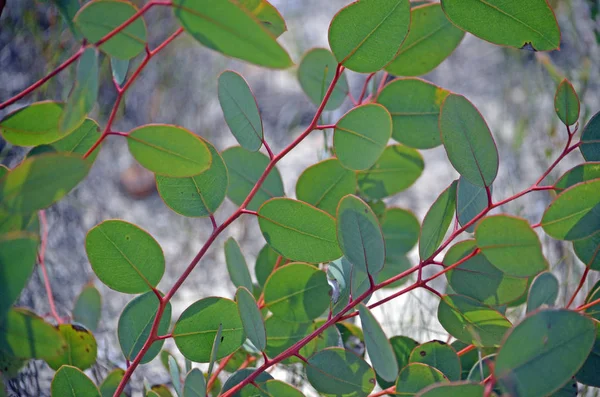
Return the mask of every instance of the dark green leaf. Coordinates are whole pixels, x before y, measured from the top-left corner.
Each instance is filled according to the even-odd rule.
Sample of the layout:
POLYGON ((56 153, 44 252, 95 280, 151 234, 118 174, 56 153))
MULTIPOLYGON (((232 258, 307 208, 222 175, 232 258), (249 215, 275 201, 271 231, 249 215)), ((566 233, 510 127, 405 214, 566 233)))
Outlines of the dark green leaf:
POLYGON ((393 348, 379 324, 373 315, 365 305, 361 303, 359 306, 359 313, 364 334, 367 352, 377 374, 386 381, 391 382, 397 378, 399 370, 393 348))
POLYGON ((260 287, 263 287, 266 281, 272 272, 275 266, 280 255, 272 249, 270 248, 268 244, 265 244, 259 252, 256 261, 255 266, 255 270, 256 278, 260 287))
MULTIPOLYGON (((227 391, 243 381, 255 371, 255 369, 246 368, 236 372, 229 377, 223 386, 221 393, 222 395, 227 391)), ((253 385, 247 385, 239 391, 232 395, 231 397, 263 397, 262 393, 253 385)), ((262 385, 266 382, 274 378, 267 372, 261 372, 255 379, 255 384, 262 388, 262 385)))
POLYGON ((56 371, 63 365, 68 365, 76 367, 82 370, 88 369, 96 362, 97 352, 97 343, 92 333, 84 327, 73 324, 60 324, 57 328, 63 337, 67 345, 66 349, 61 355, 46 359, 49 366, 56 371))
POLYGON ((266 346, 266 336, 265 325, 261 313, 253 296, 246 288, 241 287, 237 289, 236 300, 241 320, 246 334, 248 338, 257 349, 264 351, 266 346))
POLYGON ((182 393, 181 376, 179 367, 174 357, 170 356, 168 359, 169 368, 169 372, 171 380, 172 385, 178 397, 182 397, 182 393))
POLYGON ((281 381, 277 380, 269 380, 261 385, 261 390, 265 396, 270 397, 304 397, 304 395, 297 389, 281 381))
POLYGON ((32 146, 46 144, 56 141, 65 135, 58 127, 58 123, 64 107, 62 103, 47 101, 34 103, 17 110, 4 117, 0 122, 0 132, 6 141, 19 146, 32 146))
POLYGON ((80 7, 80 4, 78 0, 53 0, 57 7, 60 13, 63 18, 77 41, 80 41, 81 37, 80 32, 76 28, 73 22, 75 16, 80 7))
POLYGON ((444 383, 449 382, 442 372, 428 365, 419 363, 412 363, 403 368, 398 377, 396 384, 395 395, 408 396, 413 396, 423 389, 435 383, 444 383))
POLYGON ((72 313, 73 321, 77 322, 82 324, 93 332, 96 331, 100 318, 102 309, 102 300, 99 290, 91 283, 84 286, 75 303, 72 313))
POLYGON ((600 270, 600 231, 591 236, 582 240, 578 240, 573 242, 573 247, 576 254, 579 259, 588 267, 594 270, 600 270))
POLYGON ((597 112, 590 120, 584 128, 581 138, 580 150, 583 156, 586 161, 600 161, 600 112, 597 112))
POLYGON ((39 238, 32 233, 17 231, 0 235, 0 292, 0 319, 4 316, 19 296, 22 290, 25 286, 33 270, 36 261, 39 238))
POLYGON ((575 90, 571 83, 566 79, 564 79, 557 88, 554 100, 555 110, 558 116, 565 125, 569 126, 575 124, 579 118, 580 110, 580 104, 579 99, 575 90))
POLYGON ((413 213, 406 209, 392 207, 387 209, 384 214, 381 224, 383 235, 385 240, 386 252, 386 263, 402 261, 405 255, 414 247, 417 242, 419 237, 420 227, 419 221, 413 213))
POLYGON ((459 380, 461 377, 461 365, 460 360, 456 352, 452 347, 441 341, 434 340, 415 347, 411 353, 409 360, 410 363, 421 363, 429 365, 437 369, 445 375, 451 381, 459 380))
MULTIPOLYGON (((458 182, 457 191, 457 217, 461 226, 465 225, 487 208, 488 204, 488 198, 486 188, 474 185, 461 175, 458 182)), ((466 231, 472 234, 477 223, 467 227, 466 231)))
MULTIPOLYGON (((117 389, 125 373, 125 370, 119 368, 110 372, 106 377, 100 386, 100 392, 102 397, 112 397, 117 389)), ((126 397, 125 393, 121 393, 119 397, 126 397)))
MULTIPOLYGON (((403 336, 394 336, 389 340, 393 350, 397 364, 397 368, 401 369, 405 368, 409 362, 410 355, 413 349, 419 345, 419 343, 413 339, 409 337, 403 336)), ((387 388, 394 386, 394 382, 388 382, 382 379, 378 375, 377 380, 382 389, 387 388)))
POLYGON ((111 69, 113 78, 117 85, 121 86, 125 82, 129 66, 129 60, 123 60, 116 58, 110 58, 111 65, 111 69))
POLYGON ((249 291, 253 290, 253 285, 250 273, 245 259, 237 242, 233 238, 229 238, 225 243, 225 254, 227 267, 229 274, 231 280, 236 287, 244 287, 249 291))
POLYGON ((454 217, 456 197, 456 189, 457 183, 455 180, 447 189, 442 192, 433 204, 425 216, 422 226, 419 241, 419 253, 421 260, 427 259, 436 251, 443 240, 446 233, 454 217))
POLYGON ((598 329, 596 334, 596 338, 592 349, 589 355, 583 365, 579 370, 575 376, 576 380, 582 384, 594 387, 600 387, 600 377, 597 376, 600 372, 600 329, 598 329))
POLYGON ((82 371, 72 366, 65 365, 56 372, 52 381, 51 388, 51 393, 52 397, 100 397, 100 394, 97 388, 91 379, 86 376, 82 371))
POLYGON ((451 382, 450 384, 432 385, 416 395, 418 397, 480 397, 484 396, 485 386, 480 384, 463 382, 451 382))
POLYGON ((198 369, 194 367, 187 375, 185 379, 183 391, 183 397, 206 397, 206 381, 203 373, 198 369))
MULTIPOLYGON (((329 50, 321 48, 315 48, 307 52, 304 56, 298 68, 298 79, 302 88, 313 104, 319 106, 336 73, 338 62, 329 50)), ((339 108, 345 100, 349 91, 348 82, 345 74, 342 74, 339 79, 325 107, 325 110, 333 110, 339 108)))
POLYGON ((531 312, 545 305, 550 306, 554 306, 559 292, 559 283, 557 278, 550 272, 543 272, 535 278, 530 288, 527 303, 527 313, 531 312))
MULTIPOLYGON (((585 304, 588 304, 600 298, 600 281, 598 281, 590 290, 585 300, 585 304)), ((599 321, 600 321, 600 303, 587 308, 585 311, 586 314, 599 321)))
POLYGON ((556 182, 554 186, 556 190, 560 191, 571 187, 578 183, 591 180, 600 178, 600 162, 591 162, 589 163, 584 163, 574 167, 568 171, 556 182))

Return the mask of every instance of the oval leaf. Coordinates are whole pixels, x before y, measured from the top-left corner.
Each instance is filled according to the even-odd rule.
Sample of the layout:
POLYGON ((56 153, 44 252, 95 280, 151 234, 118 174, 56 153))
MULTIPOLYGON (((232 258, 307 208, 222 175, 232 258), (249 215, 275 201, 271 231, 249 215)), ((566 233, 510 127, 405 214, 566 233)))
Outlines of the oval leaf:
POLYGON ((581 182, 588 181, 595 179, 600 179, 600 162, 592 162, 588 163, 584 163, 574 167, 568 171, 555 183, 554 188, 559 191, 566 189, 575 185, 581 182))
MULTIPOLYGON (((329 50, 321 48, 316 48, 307 52, 304 56, 298 68, 298 79, 302 88, 313 104, 320 105, 328 88, 333 80, 338 66, 338 62, 329 50)), ((345 74, 342 74, 337 82, 325 107, 325 110, 334 110, 340 107, 345 100, 349 92, 348 82, 345 74)))
POLYGON ((18 231, 0 235, 0 275, 0 289, 2 292, 0 295, 0 319, 7 312, 19 296, 26 284, 33 271, 36 261, 39 238, 31 233, 18 231))
POLYGON ((254 268, 257 281, 259 286, 263 287, 266 281, 271 274, 280 256, 277 252, 270 248, 268 244, 265 244, 261 249, 258 254, 254 268))
POLYGON ((52 369, 57 370, 64 365, 68 365, 76 367, 82 370, 88 369, 96 362, 97 352, 97 343, 92 333, 83 327, 73 324, 59 324, 58 329, 66 342, 67 347, 63 354, 46 360, 48 364, 52 369))
POLYGON ((262 25, 276 37, 278 37, 287 30, 287 27, 285 21, 277 9, 266 0, 239 0, 238 2, 260 21, 262 25))
POLYGON ((237 289, 236 298, 238 309, 246 335, 253 345, 261 351, 264 351, 266 344, 266 334, 264 322, 261 313, 253 296, 246 288, 241 287, 237 289))
POLYGON ((91 379, 86 376, 82 371, 72 366, 65 365, 56 372, 52 381, 51 388, 51 397, 100 397, 100 394, 97 388, 91 379))
POLYGON ((435 383, 444 383, 448 382, 447 378, 438 370, 428 365, 419 363, 412 363, 403 368, 398 377, 396 384, 395 394, 406 396, 412 396, 427 387, 435 383))
POLYGON ((550 306, 554 306, 555 303, 558 296, 559 288, 559 281, 551 272, 543 272, 535 278, 530 288, 527 303, 527 313, 531 312, 545 305, 550 306))
POLYGON ((584 129, 581 137, 580 150, 583 156, 586 161, 600 161, 600 112, 597 112, 590 120, 584 129))
POLYGON ((455 180, 447 189, 440 194, 427 213, 423 221, 419 241, 419 254, 422 261, 428 258, 436 251, 443 240, 446 233, 454 217, 456 197, 456 189, 457 183, 455 180))
POLYGON ((72 313, 73 321, 83 324, 83 325, 94 333, 98 325, 100 319, 102 308, 102 301, 100 293, 96 287, 92 284, 88 284, 83 288, 76 301, 72 313))
POLYGON ((386 251, 386 262, 393 261, 409 252, 416 244, 419 238, 420 226, 419 222, 415 215, 410 211, 405 209, 392 207, 386 210, 381 222, 381 227, 385 241, 386 251))
POLYGON ((434 340, 423 344, 414 348, 410 355, 409 362, 412 363, 421 363, 426 364, 440 371, 451 381, 459 380, 461 376, 461 362, 456 352, 452 347, 441 341, 434 340))
POLYGON ((580 369, 575 376, 575 379, 582 384, 594 387, 600 387, 600 379, 598 376, 600 369, 600 330, 597 330, 596 338, 592 350, 583 365, 580 369))
MULTIPOLYGON (((488 204, 488 198, 486 188, 474 185, 465 178, 461 176, 459 179, 457 189, 457 202, 456 204, 457 218, 461 226, 465 225, 487 208, 488 204)), ((473 224, 465 230, 470 233, 474 231, 476 224, 473 224)))
POLYGON ((123 60, 116 58, 111 58, 111 69, 113 78, 117 85, 122 86, 126 79, 129 66, 129 60, 123 60))
MULTIPOLYGON (((125 370, 119 368, 110 372, 106 377, 100 386, 100 392, 103 397, 112 397, 117 389, 125 373, 125 370)), ((126 397, 125 393, 121 393, 118 397, 126 397)))
POLYGON ((477 383, 457 382, 452 382, 451 384, 443 385, 433 385, 415 395, 418 397, 480 397, 484 396, 485 386, 477 383))
POLYGON ((203 373, 197 368, 193 368, 187 375, 185 379, 183 391, 183 397, 206 397, 206 381, 203 373))
MULTIPOLYGON (((63 152, 76 154, 82 156, 86 154, 101 136, 101 131, 96 121, 88 118, 77 128, 74 131, 63 138, 51 144, 52 148, 59 152, 63 152)), ((101 148, 102 143, 87 157, 86 161, 90 164, 94 162, 101 148)))
POLYGON ((600 270, 600 233, 595 233, 595 234, 585 239, 579 240, 573 242, 573 247, 575 252, 577 256, 585 265, 591 269, 596 270, 600 270))
POLYGON ((229 274, 231 280, 236 287, 244 287, 248 290, 253 290, 253 285, 250 273, 244 257, 238 244, 233 238, 229 238, 225 243, 225 254, 227 267, 229 274))
POLYGON ((555 110, 558 116, 565 125, 568 126, 575 124, 579 118, 580 110, 580 104, 578 96, 572 84, 566 79, 564 79, 557 88, 554 100, 555 110))
MULTIPOLYGON (((394 336, 389 340, 395 355, 396 360, 398 368, 402 369, 409 365, 409 360, 412 350, 420 344, 408 336, 394 336)), ((382 389, 387 388, 394 386, 394 382, 388 382, 384 380, 377 376, 377 380, 382 389)))
POLYGON ((63 110, 63 104, 49 101, 44 101, 31 104, 11 113, 3 118, 0 122, 0 132, 6 141, 19 146, 33 146, 51 143, 65 136, 58 128, 58 123, 63 110))
POLYGON ((390 343, 386 337, 380 325, 367 307, 362 302, 359 306, 359 313, 364 334, 367 352, 377 374, 386 381, 391 382, 397 378, 399 370, 394 352, 390 343))

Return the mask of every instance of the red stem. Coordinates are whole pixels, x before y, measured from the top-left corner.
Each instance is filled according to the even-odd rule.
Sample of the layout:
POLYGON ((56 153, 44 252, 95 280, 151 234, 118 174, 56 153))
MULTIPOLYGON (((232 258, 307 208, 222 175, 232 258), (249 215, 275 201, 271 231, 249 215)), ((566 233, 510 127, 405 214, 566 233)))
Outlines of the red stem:
POLYGON ((42 231, 40 250, 38 256, 39 264, 42 271, 44 283, 48 299, 50 309, 50 313, 57 323, 57 324, 61 324, 62 320, 57 311, 50 282, 47 271, 45 263, 45 254, 47 245, 48 229, 46 216, 44 210, 40 210, 39 214, 42 231))
POLYGON ((567 309, 571 306, 580 290, 581 290, 587 278, 590 268, 591 267, 586 267, 586 268, 580 280, 579 284, 577 288, 572 295, 565 308, 567 308, 567 309))
POLYGON ((376 393, 370 395, 369 397, 381 397, 385 396, 389 394, 394 394, 396 389, 395 390, 395 386, 392 386, 388 388, 376 393))
POLYGON ((359 97, 358 102, 359 105, 362 104, 363 100, 367 90, 370 80, 374 77, 375 73, 370 73, 365 80, 361 93, 359 97))
POLYGON ((235 353, 233 353, 229 355, 222 359, 217 368, 211 375, 210 379, 208 381, 206 390, 208 394, 209 393, 218 377, 219 373, 220 374, 227 364, 233 357, 235 353))
POLYGON ((475 345, 470 345, 461 350, 456 354, 459 356, 461 356, 477 348, 476 347, 475 345))

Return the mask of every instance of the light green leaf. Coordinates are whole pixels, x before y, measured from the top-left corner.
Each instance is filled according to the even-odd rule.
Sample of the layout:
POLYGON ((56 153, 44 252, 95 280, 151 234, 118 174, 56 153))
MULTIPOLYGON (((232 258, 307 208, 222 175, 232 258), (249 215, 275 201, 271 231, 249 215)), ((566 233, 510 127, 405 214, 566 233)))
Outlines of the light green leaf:
POLYGON ((72 313, 73 321, 83 324, 87 328, 94 332, 96 331, 100 319, 102 307, 102 300, 99 290, 91 283, 84 286, 75 303, 72 313))
POLYGON ((569 126, 575 124, 579 118, 580 110, 580 104, 578 96, 572 84, 566 79, 564 79, 557 88, 554 100, 555 110, 558 116, 565 125, 569 126))
MULTIPOLYGON (((73 132, 61 139, 52 143, 51 145, 56 151, 61 152, 73 153, 82 156, 86 154, 87 152, 101 136, 101 131, 96 121, 88 118, 77 128, 73 132)), ((86 160, 90 165, 94 162, 103 144, 100 144, 88 157, 86 160)))
POLYGON ((461 362, 455 350, 450 346, 443 342, 436 340, 422 344, 414 348, 410 355, 409 362, 412 363, 421 363, 426 364, 442 372, 449 380, 454 381, 459 380, 461 376, 461 362))
POLYGON ((63 365, 68 365, 76 367, 82 370, 88 369, 96 362, 97 352, 97 343, 92 333, 84 327, 74 324, 60 324, 57 328, 63 337, 67 345, 66 349, 61 355, 46 359, 49 366, 56 371, 63 365))
POLYGON ((20 231, 16 231, 0 235, 0 292, 0 319, 7 312, 19 296, 21 292, 26 285, 35 265, 37 256, 37 250, 39 242, 39 238, 32 233, 20 231))
POLYGON ((225 243, 225 248, 224 246, 227 267, 230 278, 233 283, 236 287, 244 287, 249 291, 253 289, 253 285, 250 273, 243 254, 237 242, 233 238, 229 238, 225 243))
POLYGON ((110 58, 111 65, 111 69, 113 78, 117 85, 121 86, 125 82, 129 66, 129 60, 123 60, 116 58, 110 58))
POLYGON ((51 397, 100 397, 100 394, 97 388, 91 379, 86 376, 81 370, 72 366, 65 365, 56 372, 52 381, 51 388, 51 397))
POLYGON ((526 312, 529 313, 545 305, 550 306, 554 306, 559 293, 559 283, 557 278, 550 272, 543 272, 534 279, 530 288, 527 301, 527 307, 526 312))
POLYGON ((261 385, 261 390, 266 396, 271 397, 305 397, 299 390, 288 384, 278 380, 269 380, 261 385))
POLYGON ((187 375, 185 379, 183 391, 183 397, 206 397, 206 381, 203 373, 197 368, 193 368, 187 375))
POLYGON ((595 179, 600 179, 600 162, 590 162, 588 163, 584 163, 574 167, 568 171, 556 182, 554 186, 557 191, 561 191, 581 182, 589 181, 595 179))
POLYGON ((386 381, 391 382, 397 378, 399 370, 394 352, 391 345, 381 327, 371 312, 362 302, 359 306, 359 313, 364 334, 367 352, 377 374, 386 381))
POLYGON ((276 37, 278 37, 286 31, 287 27, 285 21, 277 9, 266 0, 239 0, 237 1, 262 23, 262 25, 276 37))
POLYGON ((264 351, 266 347, 266 336, 265 325, 261 313, 253 296, 250 291, 243 287, 237 289, 236 298, 238 309, 246 335, 253 345, 261 351, 264 351))
POLYGON ((597 112, 590 120, 584 128, 581 137, 580 150, 583 156, 586 161, 600 161, 600 112, 597 112))
POLYGON ((4 117, 0 122, 0 132, 6 141, 19 146, 33 146, 51 143, 61 138, 65 135, 58 127, 58 123, 64 107, 62 103, 47 101, 34 103, 17 110, 4 117))
MULTIPOLYGON (((102 397, 112 397, 117 389, 125 373, 125 370, 118 368, 109 373, 104 380, 100 386, 100 392, 102 397)), ((119 397, 126 397, 125 393, 121 393, 119 397)))
POLYGON ((414 396, 420 391, 429 386, 436 383, 447 383, 448 381, 442 372, 428 365, 419 363, 412 363, 403 368, 398 377, 396 384, 395 395, 408 396, 414 396))
POLYGON ((80 7, 79 0, 53 0, 57 7, 61 15, 65 21, 72 33, 74 37, 78 42, 82 38, 80 32, 76 28, 73 22, 75 16, 80 7))
MULTIPOLYGON (((313 104, 318 106, 322 101, 328 88, 333 80, 338 66, 338 62, 329 50, 321 48, 315 48, 307 52, 302 59, 298 69, 298 79, 302 88, 313 104)), ((349 92, 348 82, 345 74, 342 74, 339 78, 325 107, 325 110, 334 110, 340 107, 345 100, 349 92)))
POLYGON ((419 254, 422 261, 429 257, 436 251, 443 240, 446 233, 454 217, 456 197, 456 189, 457 183, 455 180, 449 187, 440 194, 427 213, 423 221, 419 241, 419 254))
MULTIPOLYGON (((464 226, 482 212, 488 205, 488 198, 486 188, 474 185, 462 176, 459 179, 457 189, 457 218, 461 226, 464 226)), ((472 234, 477 223, 467 227, 466 231, 472 234)))
POLYGON ((182 397, 182 390, 180 370, 176 360, 173 356, 169 356, 168 361, 169 367, 169 371, 172 385, 178 397, 182 397))

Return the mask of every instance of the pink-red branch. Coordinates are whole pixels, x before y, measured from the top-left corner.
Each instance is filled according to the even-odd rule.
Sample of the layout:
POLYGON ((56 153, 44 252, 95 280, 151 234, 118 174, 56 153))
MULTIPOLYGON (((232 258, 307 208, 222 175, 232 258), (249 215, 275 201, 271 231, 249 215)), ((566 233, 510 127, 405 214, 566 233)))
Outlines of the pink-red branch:
POLYGON ((46 216, 44 210, 40 210, 39 215, 42 232, 40 250, 38 255, 38 259, 40 267, 42 271, 44 284, 46 291, 51 315, 59 325, 63 322, 57 311, 49 278, 48 275, 45 263, 45 255, 47 244, 48 232, 48 228, 46 216))

